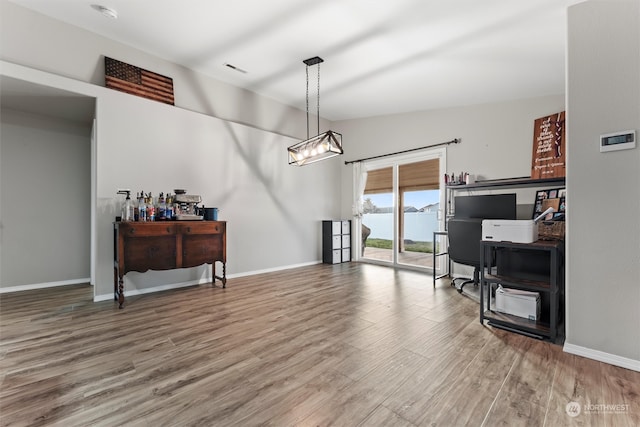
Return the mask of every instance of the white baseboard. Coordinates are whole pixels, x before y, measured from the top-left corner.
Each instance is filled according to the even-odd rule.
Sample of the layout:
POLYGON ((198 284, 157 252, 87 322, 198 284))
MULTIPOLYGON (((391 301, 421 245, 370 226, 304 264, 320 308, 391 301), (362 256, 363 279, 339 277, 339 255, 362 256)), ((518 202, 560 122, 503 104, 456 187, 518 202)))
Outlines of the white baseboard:
MULTIPOLYGON (((125 286, 125 297, 140 295, 185 287, 193 286, 206 283, 210 283, 212 279, 206 278, 202 278, 202 279, 185 282, 169 284, 154 287, 139 289, 135 289, 127 290, 125 286)), ((94 302, 97 302, 110 300, 114 300, 114 293, 98 295, 94 295, 94 302)))
POLYGON ((619 356, 612 354, 568 343, 565 342, 563 349, 565 352, 599 361, 628 369, 640 372, 640 360, 636 360, 619 356))
POLYGON ((227 275, 227 278, 232 278, 243 277, 261 274, 274 272, 303 267, 320 264, 323 261, 313 261, 315 262, 310 262, 292 265, 282 266, 261 270, 257 270, 246 272, 239 273, 231 275, 227 275))
POLYGON ((90 282, 90 278, 80 278, 82 279, 63 280, 65 281, 50 282, 34 284, 22 285, 3 288, 0 288, 0 294, 5 293, 33 290, 54 287, 71 285, 80 284, 87 284, 90 282))
MULTIPOLYGON (((201 278, 203 279, 179 283, 163 285, 149 288, 128 290, 125 288, 125 297, 145 294, 162 291, 197 285, 211 282, 211 278, 201 278)), ((312 262, 285 266, 253 271, 227 275, 227 279, 249 276, 266 273, 313 265, 321 263, 321 261, 312 262)), ((114 299, 114 293, 98 295, 94 295, 94 302, 106 301, 114 299)))

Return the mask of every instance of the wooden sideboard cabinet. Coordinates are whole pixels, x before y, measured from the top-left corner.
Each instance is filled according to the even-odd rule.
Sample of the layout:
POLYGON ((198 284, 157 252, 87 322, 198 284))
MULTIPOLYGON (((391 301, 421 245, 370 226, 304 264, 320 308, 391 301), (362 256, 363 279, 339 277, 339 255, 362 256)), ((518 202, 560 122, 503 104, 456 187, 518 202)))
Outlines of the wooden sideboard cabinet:
POLYGON ((216 278, 221 280, 223 287, 226 287, 226 221, 159 221, 157 222, 114 222, 114 297, 119 303, 120 308, 124 308, 124 275, 130 271, 145 272, 149 270, 163 270, 192 267, 207 264, 212 264, 212 283, 215 283, 216 278), (215 276, 215 262, 220 262, 222 266, 222 276, 215 276))

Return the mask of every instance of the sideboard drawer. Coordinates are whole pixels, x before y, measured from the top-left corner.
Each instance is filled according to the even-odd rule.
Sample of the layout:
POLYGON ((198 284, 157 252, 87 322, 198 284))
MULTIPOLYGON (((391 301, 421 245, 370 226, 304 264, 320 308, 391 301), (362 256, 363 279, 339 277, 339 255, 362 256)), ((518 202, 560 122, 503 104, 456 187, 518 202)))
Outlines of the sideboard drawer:
POLYGON ((181 233, 189 235, 200 234, 205 234, 209 235, 214 234, 220 234, 224 233, 225 229, 225 223, 217 221, 205 221, 199 222, 192 221, 194 222, 181 223, 179 226, 181 230, 181 233))
POLYGON ((123 237, 127 238, 136 237, 163 236, 172 235, 176 235, 177 224, 171 222, 161 223, 152 223, 154 222, 146 223, 128 223, 125 222, 117 224, 123 237))

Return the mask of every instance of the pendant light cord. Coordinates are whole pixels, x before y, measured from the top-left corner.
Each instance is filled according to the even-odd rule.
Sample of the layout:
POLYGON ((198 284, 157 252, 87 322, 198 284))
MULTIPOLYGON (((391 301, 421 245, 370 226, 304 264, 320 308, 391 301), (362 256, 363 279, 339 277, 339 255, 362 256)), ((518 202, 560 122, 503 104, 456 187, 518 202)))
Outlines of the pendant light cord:
POLYGON ((320 132, 320 112, 319 114, 320 108, 320 63, 318 63, 317 66, 317 133, 319 136, 320 132))
POLYGON ((307 141, 309 138, 309 67, 307 64, 306 69, 306 114, 307 134, 307 141))

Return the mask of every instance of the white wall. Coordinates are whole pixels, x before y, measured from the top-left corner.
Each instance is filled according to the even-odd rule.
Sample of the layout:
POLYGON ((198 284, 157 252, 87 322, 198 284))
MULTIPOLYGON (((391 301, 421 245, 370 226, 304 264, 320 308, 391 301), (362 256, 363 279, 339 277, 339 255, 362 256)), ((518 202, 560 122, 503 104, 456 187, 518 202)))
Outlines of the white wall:
POLYGON ((616 131, 634 129, 640 137, 640 3, 636 0, 620 1, 589 1, 569 8, 567 115, 568 153, 567 294, 567 350, 640 370, 640 147, 620 152, 599 153, 598 135, 616 131))
MULTIPOLYGON (((179 188, 201 195, 206 206, 220 208, 219 219, 227 221, 227 273, 231 275, 317 262, 321 259, 321 220, 335 218, 339 211, 339 197, 334 196, 339 189, 339 159, 331 159, 308 168, 287 165, 286 148, 297 140, 113 91, 106 90, 98 98, 98 124, 97 207, 98 240, 97 291, 101 296, 112 290, 113 268, 112 260, 113 248, 111 223, 119 211, 119 201, 114 194, 117 187, 124 187, 156 194, 179 188)), ((165 272, 129 273, 125 279, 126 290, 132 291, 154 286, 198 280, 202 277, 204 268, 165 272)))
MULTIPOLYGON (((97 98, 97 242, 96 295, 100 298, 110 296, 113 282, 111 222, 117 213, 120 198, 114 194, 117 186, 156 193, 181 188, 202 195, 206 205, 220 207, 220 219, 228 220, 228 274, 235 275, 320 261, 321 257, 320 220, 340 217, 339 159, 332 159, 309 168, 297 168, 287 164, 286 147, 306 136, 306 116, 304 112, 223 83, 129 47, 40 15, 4 0, 0 0, 0 58, 4 59, 3 73, 15 78, 59 88, 97 98), (176 108, 103 88, 105 55, 172 77, 176 96, 176 108)), ((203 277, 204 268, 181 271, 137 273, 127 275, 125 292, 169 284, 197 281, 203 277)), ((328 128, 327 122, 322 120, 321 127, 328 128)))
MULTIPOLYGON (((345 160, 353 160, 436 144, 458 138, 462 142, 447 146, 447 173, 468 172, 482 179, 529 177, 531 169, 534 119, 565 110, 565 98, 563 94, 559 95, 507 102, 350 120, 333 123, 335 129, 345 135, 345 160)), ((457 191, 455 195, 517 193, 518 213, 520 219, 530 218, 537 188, 509 189, 457 191)), ((342 165, 342 217, 349 217, 353 203, 353 165, 342 165)), ((452 270, 454 275, 472 277, 473 268, 454 263, 452 270)))
MULTIPOLYGON (((530 176, 534 119, 565 110, 564 94, 553 96, 499 103, 360 119, 336 122, 334 128, 345 135, 345 161, 426 146, 459 138, 462 143, 447 146, 447 172, 454 173, 465 171, 485 179, 508 178, 530 176)), ((352 165, 342 165, 342 216, 351 215, 352 197, 352 165)), ((534 191, 528 191, 519 198, 518 203, 533 203, 534 191)))
MULTIPOLYGON (((97 236, 96 299, 109 299, 113 290, 113 245, 112 222, 119 211, 122 198, 115 194, 117 187, 156 193, 181 188, 202 196, 205 205, 220 208, 219 219, 228 221, 228 254, 227 275, 237 275, 318 262, 321 258, 321 220, 338 217, 339 211, 339 157, 309 167, 301 168, 287 165, 286 147, 297 140, 243 125, 230 123, 216 118, 12 64, 0 63, 3 75, 96 98, 97 140, 96 230, 97 236)), ((207 280, 205 268, 197 268, 161 272, 129 273, 125 279, 125 293, 143 292, 148 289, 207 280)), ((3 258, 8 249, 2 244, 3 258)))
MULTIPOLYGON (((90 32, 55 20, 5 0, 0 0, 0 59, 104 87, 104 55, 173 78, 176 106, 234 122, 247 124, 260 129, 299 138, 306 138, 306 114, 302 111, 237 87, 230 85, 141 51, 90 32)), ((304 77, 301 73, 300 93, 303 97, 304 77)), ((321 128, 328 129, 328 122, 321 119, 321 128)))
POLYGON ((2 256, 0 260, 0 288, 7 288, 55 282, 88 282, 90 266, 89 250, 90 236, 90 128, 78 123, 3 108, 1 112, 0 145, 0 199, 2 226, 2 256))

